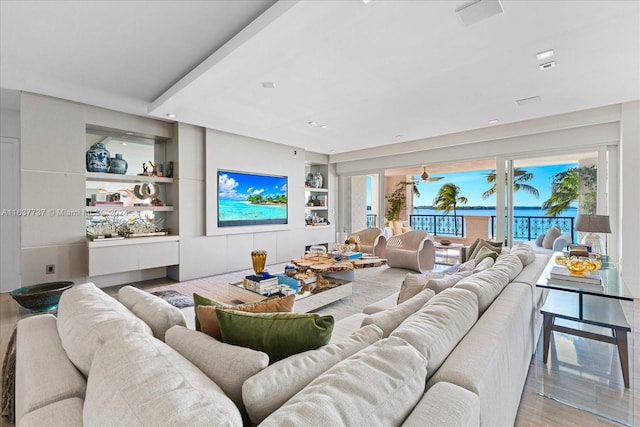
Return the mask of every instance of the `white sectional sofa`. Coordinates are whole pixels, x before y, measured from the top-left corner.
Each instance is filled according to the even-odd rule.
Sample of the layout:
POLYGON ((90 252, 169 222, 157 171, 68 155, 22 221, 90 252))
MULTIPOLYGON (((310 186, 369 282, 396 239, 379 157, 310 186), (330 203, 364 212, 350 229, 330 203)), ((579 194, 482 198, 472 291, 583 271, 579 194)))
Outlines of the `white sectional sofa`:
POLYGON ((181 312, 153 296, 129 287, 122 289, 118 302, 90 283, 76 286, 62 294, 57 317, 47 314, 28 317, 17 323, 16 414, 17 426, 138 426, 259 425, 272 426, 395 425, 418 426, 469 425, 504 426, 513 425, 539 327, 537 310, 544 297, 533 284, 546 263, 546 255, 529 253, 525 269, 517 255, 501 256, 492 268, 464 278, 453 287, 437 294, 428 288, 401 305, 390 304, 388 309, 349 317, 336 323, 332 341, 322 348, 301 353, 269 365, 268 355, 259 351, 229 345, 187 328, 181 312))

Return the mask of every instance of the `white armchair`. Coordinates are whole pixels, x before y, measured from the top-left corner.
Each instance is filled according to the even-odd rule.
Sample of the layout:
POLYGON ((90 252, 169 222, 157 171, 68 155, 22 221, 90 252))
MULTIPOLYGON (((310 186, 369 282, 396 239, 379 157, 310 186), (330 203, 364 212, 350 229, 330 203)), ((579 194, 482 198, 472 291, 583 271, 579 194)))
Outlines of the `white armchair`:
POLYGON ((369 228, 354 233, 351 235, 357 239, 361 252, 365 253, 369 253, 381 258, 385 258, 387 240, 381 228, 369 228))
POLYGON ((413 230, 408 232, 389 238, 387 242, 386 252, 387 264, 390 267, 403 268, 416 271, 421 273, 433 269, 435 262, 435 248, 433 244, 433 236, 422 230, 413 230))

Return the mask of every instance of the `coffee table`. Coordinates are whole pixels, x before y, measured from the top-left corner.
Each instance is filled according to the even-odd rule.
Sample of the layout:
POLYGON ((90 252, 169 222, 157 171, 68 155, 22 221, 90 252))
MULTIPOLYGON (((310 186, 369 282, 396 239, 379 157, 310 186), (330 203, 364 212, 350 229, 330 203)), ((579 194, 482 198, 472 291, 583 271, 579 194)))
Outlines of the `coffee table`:
POLYGON ((542 363, 545 367, 542 373, 543 380, 538 382, 538 393, 570 405, 619 421, 626 422, 607 412, 614 403, 606 403, 603 397, 604 389, 608 395, 620 395, 633 401, 633 391, 630 387, 629 353, 633 354, 633 349, 628 346, 627 337, 633 322, 632 296, 626 287, 616 268, 604 268, 600 270, 604 290, 601 292, 555 283, 550 277, 551 268, 555 265, 555 257, 563 254, 555 252, 537 281, 536 286, 548 293, 541 310, 543 317, 542 363), (617 360, 606 360, 610 353, 605 349, 599 353, 601 360, 593 359, 591 370, 582 366, 581 356, 577 356, 578 346, 568 354, 567 360, 560 360, 558 345, 551 346, 554 336, 553 331, 598 342, 614 345, 617 360), (555 386, 555 381, 562 382, 565 387, 573 381, 577 384, 583 383, 589 377, 593 384, 582 390, 593 391, 594 396, 583 395, 568 393, 566 389, 555 386), (621 372, 624 389, 620 388, 615 378, 621 372), (564 379, 548 378, 551 373, 565 377, 564 379), (631 303, 630 309, 625 310, 622 305, 631 303), (601 374, 592 374, 593 369, 601 374), (549 357, 550 352, 552 356, 550 364, 549 357))
POLYGON ((386 264, 387 260, 371 255, 364 255, 360 258, 348 259, 345 258, 340 261, 335 261, 330 255, 320 254, 306 254, 305 256, 291 260, 292 264, 296 265, 299 269, 308 270, 318 275, 336 278, 351 281, 355 279, 354 270, 357 269, 378 267, 386 264))

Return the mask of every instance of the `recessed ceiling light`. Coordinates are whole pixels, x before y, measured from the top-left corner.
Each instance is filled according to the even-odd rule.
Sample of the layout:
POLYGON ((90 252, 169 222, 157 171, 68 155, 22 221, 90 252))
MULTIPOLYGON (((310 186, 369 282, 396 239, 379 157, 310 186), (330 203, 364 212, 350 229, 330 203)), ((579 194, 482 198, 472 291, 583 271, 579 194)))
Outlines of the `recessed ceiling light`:
POLYGON ((134 135, 134 133, 132 132, 126 132, 126 135, 134 135))
POLYGON ((328 152, 332 153, 336 153, 336 150, 333 149, 328 152))
POLYGON ((274 82, 262 82, 262 87, 265 88, 272 89, 276 87, 276 86, 274 82))
POLYGON ((125 146, 129 145, 128 144, 128 143, 123 141, 123 142, 120 143, 120 145, 125 146))
POLYGON ((550 61, 552 62, 549 62, 542 64, 539 65, 539 69, 541 70, 545 70, 550 69, 555 67, 555 61, 550 61))
POLYGON ((373 0, 361 0, 363 4, 367 5, 368 4, 373 0))
POLYGON ((498 120, 496 119, 492 119, 491 121, 490 119, 488 123, 490 124, 494 124, 498 123, 498 120))
POLYGON ((475 0, 455 10, 465 25, 469 26, 481 21, 497 15, 504 12, 500 0, 475 0))
POLYGON ((536 96, 532 97, 521 99, 515 101, 517 105, 519 107, 537 103, 541 102, 541 97, 539 96, 536 96))
POLYGON ((400 134, 394 136, 396 137, 394 138, 399 139, 403 137, 404 136, 400 134))
POLYGON ((554 50, 551 49, 546 51, 538 53, 536 56, 537 58, 537 60, 542 60, 550 58, 554 56, 554 50))
POLYGON ((327 127, 327 125, 320 125, 321 128, 326 129, 327 127))
POLYGON ((318 124, 314 121, 309 121, 308 124, 314 126, 318 124))
POLYGON ((174 118, 176 117, 175 114, 169 113, 165 115, 169 118, 174 118))

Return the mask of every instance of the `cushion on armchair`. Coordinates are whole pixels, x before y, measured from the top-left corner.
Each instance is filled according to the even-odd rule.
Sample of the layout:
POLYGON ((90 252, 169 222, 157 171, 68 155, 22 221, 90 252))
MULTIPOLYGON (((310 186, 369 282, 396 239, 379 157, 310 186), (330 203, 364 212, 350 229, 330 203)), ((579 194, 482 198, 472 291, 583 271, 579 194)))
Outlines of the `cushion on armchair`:
POLYGON ((562 232, 560 228, 556 225, 551 227, 550 227, 545 234, 545 236, 542 243, 543 248, 548 249, 552 249, 555 239, 560 236, 562 232))

